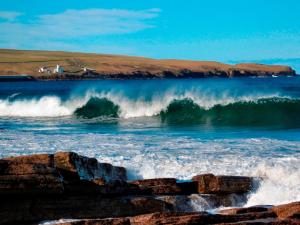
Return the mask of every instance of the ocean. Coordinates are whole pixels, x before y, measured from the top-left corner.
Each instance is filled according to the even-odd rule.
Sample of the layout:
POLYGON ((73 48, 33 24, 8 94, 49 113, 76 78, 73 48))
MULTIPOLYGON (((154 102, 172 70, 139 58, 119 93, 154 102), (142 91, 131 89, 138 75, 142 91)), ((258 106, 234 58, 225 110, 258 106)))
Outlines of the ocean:
POLYGON ((253 191, 248 197, 246 206, 262 204, 266 205, 286 203, 300 200, 300 77, 278 77, 276 78, 231 78, 160 80, 113 80, 77 81, 6 82, 0 82, 0 157, 4 157, 37 153, 52 153, 58 151, 73 151, 106 162, 126 167, 129 179, 168 177, 174 177, 180 180, 190 180, 192 176, 203 173, 213 173, 219 175, 240 175, 262 177, 257 190, 253 191))

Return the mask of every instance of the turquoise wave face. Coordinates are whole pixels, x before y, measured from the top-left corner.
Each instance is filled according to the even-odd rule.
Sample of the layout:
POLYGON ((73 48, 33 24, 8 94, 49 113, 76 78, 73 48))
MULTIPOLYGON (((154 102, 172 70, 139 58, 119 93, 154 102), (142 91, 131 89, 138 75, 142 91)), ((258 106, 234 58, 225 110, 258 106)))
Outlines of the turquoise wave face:
POLYGON ((112 102, 106 98, 101 98, 92 97, 85 105, 81 107, 76 109, 74 113, 76 116, 89 119, 93 118, 102 117, 114 118, 118 117, 119 109, 120 111, 119 106, 116 105, 112 102))
MULTIPOLYGON (((154 117, 160 117, 162 123, 177 125, 189 125, 199 124, 213 126, 266 126, 289 127, 300 127, 300 100, 296 99, 274 97, 272 98, 264 98, 248 101, 239 101, 223 105, 219 104, 206 108, 196 103, 191 99, 187 98, 179 100, 175 99, 170 102, 165 109, 163 109, 157 114, 151 115, 154 117)), ((122 112, 119 105, 114 104, 113 102, 106 98, 101 98, 93 97, 88 100, 86 104, 76 109, 74 113, 77 117, 87 119, 98 118, 102 118, 102 120, 114 118, 119 118, 122 112)))

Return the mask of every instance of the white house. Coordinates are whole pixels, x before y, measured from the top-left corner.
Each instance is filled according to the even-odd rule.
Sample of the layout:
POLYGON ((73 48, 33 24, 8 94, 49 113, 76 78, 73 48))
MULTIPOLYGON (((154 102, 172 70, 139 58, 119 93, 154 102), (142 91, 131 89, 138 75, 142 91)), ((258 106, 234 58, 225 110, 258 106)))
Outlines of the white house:
POLYGON ((47 67, 40 67, 38 71, 40 73, 49 73, 47 74, 51 73, 51 70, 47 67))
POLYGON ((85 67, 83 68, 84 72, 95 72, 97 70, 90 68, 85 67))
POLYGON ((62 67, 59 65, 57 65, 55 69, 54 68, 53 73, 63 73, 64 71, 63 67, 62 67))

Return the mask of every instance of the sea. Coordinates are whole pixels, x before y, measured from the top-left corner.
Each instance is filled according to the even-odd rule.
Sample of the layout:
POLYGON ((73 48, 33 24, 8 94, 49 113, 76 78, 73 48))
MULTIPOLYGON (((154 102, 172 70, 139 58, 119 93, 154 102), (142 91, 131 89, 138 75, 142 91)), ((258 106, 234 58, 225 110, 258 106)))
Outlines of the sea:
POLYGON ((174 177, 181 181, 191 180, 194 175, 205 173, 213 173, 217 175, 238 175, 260 177, 257 188, 249 194, 245 206, 281 204, 300 200, 300 77, 294 77, 185 79, 147 80, 96 80, 62 81, 8 82, 0 82, 0 157, 4 157, 40 153, 53 153, 59 151, 70 151, 116 165, 127 167, 129 180, 151 178, 174 177))

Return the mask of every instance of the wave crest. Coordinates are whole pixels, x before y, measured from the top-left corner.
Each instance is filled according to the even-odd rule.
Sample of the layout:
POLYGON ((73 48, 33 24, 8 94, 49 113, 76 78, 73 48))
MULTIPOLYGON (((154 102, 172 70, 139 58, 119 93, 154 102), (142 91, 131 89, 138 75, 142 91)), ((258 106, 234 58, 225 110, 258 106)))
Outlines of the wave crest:
POLYGON ((99 117, 112 118, 120 118, 124 119, 138 117, 147 117, 156 116, 160 118, 163 123, 170 124, 200 124, 216 126, 263 126, 300 127, 300 99, 295 99, 283 97, 264 97, 259 98, 253 97, 251 98, 243 97, 235 99, 234 98, 216 99, 212 100, 208 97, 188 95, 188 94, 179 96, 173 95, 167 95, 160 98, 153 98, 148 100, 142 99, 133 100, 120 95, 109 93, 91 94, 91 93, 81 98, 73 98, 63 101, 58 97, 54 96, 45 96, 39 99, 30 99, 0 100, 0 116, 23 117, 44 117, 75 116, 88 119, 99 117))

